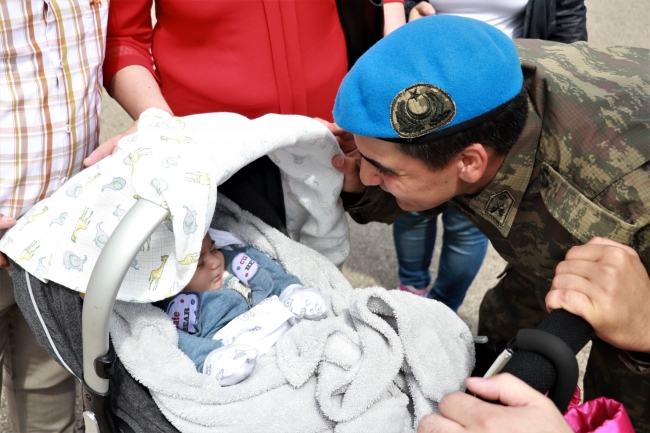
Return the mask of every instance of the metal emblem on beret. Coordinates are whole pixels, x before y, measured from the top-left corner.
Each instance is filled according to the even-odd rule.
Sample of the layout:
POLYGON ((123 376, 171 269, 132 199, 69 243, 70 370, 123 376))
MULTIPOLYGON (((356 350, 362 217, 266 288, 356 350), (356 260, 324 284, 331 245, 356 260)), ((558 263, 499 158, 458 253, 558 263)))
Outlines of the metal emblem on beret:
POLYGON ((391 125, 401 138, 417 138, 446 125, 450 123, 456 114, 456 105, 447 92, 436 86, 424 83, 420 83, 409 86, 396 95, 391 104, 391 125))
POLYGON ((505 190, 491 196, 484 209, 484 213, 488 215, 491 219, 495 221, 499 227, 503 227, 507 217, 514 204, 514 199, 509 191, 505 190))

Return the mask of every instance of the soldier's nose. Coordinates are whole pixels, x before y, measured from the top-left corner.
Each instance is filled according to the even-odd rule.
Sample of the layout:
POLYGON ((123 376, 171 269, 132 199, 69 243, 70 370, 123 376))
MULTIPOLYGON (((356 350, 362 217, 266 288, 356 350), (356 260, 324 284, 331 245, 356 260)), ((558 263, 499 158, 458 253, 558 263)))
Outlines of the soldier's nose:
POLYGON ((367 161, 363 160, 361 162, 359 175, 362 183, 367 186, 375 186, 380 185, 383 181, 376 168, 373 166, 371 166, 367 161))

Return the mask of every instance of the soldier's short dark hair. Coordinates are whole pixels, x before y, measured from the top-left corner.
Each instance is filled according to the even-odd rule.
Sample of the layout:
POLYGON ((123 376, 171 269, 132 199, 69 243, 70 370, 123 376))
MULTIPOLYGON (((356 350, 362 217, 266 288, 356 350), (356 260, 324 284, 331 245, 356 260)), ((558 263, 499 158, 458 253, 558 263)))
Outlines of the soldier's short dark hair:
POLYGON ((445 137, 421 144, 395 143, 399 150, 406 155, 424 162, 431 170, 439 170, 444 168, 460 153, 471 144, 476 143, 491 147, 500 155, 507 154, 519 137, 527 120, 528 108, 527 91, 523 88, 517 96, 505 104, 503 109, 494 117, 482 122, 477 125, 445 137))

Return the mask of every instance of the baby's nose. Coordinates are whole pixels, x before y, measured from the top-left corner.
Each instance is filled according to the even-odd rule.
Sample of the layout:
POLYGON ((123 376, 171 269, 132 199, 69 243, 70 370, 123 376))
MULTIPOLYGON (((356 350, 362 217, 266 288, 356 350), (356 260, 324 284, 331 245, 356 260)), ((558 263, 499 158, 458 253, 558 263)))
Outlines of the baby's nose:
POLYGON ((217 258, 213 257, 212 257, 209 264, 210 268, 213 270, 217 269, 220 263, 220 262, 217 258))

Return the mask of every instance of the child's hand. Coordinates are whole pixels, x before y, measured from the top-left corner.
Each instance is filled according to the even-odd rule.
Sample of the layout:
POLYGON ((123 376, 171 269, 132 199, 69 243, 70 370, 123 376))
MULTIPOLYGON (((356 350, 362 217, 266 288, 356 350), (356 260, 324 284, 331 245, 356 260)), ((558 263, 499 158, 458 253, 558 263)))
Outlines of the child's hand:
POLYGON ((413 7, 409 14, 409 22, 413 21, 426 16, 435 15, 436 12, 433 6, 427 1, 423 1, 419 3, 414 7, 413 7))
POLYGON ((248 377, 254 369, 259 352, 256 348, 242 344, 235 344, 227 346, 223 346, 209 353, 204 362, 203 369, 203 373, 215 378, 220 386, 228 386, 236 384, 242 381, 248 377))
POLYGON ((320 320, 326 317, 329 307, 328 303, 320 292, 315 289, 295 284, 288 287, 281 293, 279 299, 294 315, 296 319, 292 320, 292 325, 303 319, 312 320, 320 320))

